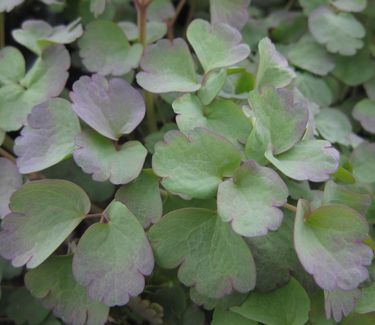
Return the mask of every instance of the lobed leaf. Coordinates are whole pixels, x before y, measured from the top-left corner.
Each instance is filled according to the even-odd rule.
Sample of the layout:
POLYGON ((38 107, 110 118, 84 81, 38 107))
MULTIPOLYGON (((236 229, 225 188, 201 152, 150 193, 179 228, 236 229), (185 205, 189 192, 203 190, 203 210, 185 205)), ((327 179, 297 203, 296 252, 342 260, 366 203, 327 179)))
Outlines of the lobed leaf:
POLYGON ((328 319, 333 318, 337 322, 341 322, 342 318, 348 316, 354 309, 357 301, 361 295, 361 291, 356 288, 352 290, 340 290, 340 289, 332 291, 324 291, 325 303, 326 316, 328 319))
POLYGON ((354 108, 352 114, 355 119, 359 121, 361 125, 366 131, 370 133, 375 134, 375 101, 374 101, 370 99, 366 98, 357 103, 354 108))
POLYGON ((237 30, 241 30, 246 24, 249 19, 249 10, 250 0, 236 0, 232 1, 220 0, 210 0, 210 6, 211 24, 219 24, 224 23, 229 25, 237 29, 237 30))
POLYGON ((359 183, 375 183, 375 143, 364 142, 356 147, 353 151, 350 158, 352 164, 353 170, 353 174, 356 179, 359 183))

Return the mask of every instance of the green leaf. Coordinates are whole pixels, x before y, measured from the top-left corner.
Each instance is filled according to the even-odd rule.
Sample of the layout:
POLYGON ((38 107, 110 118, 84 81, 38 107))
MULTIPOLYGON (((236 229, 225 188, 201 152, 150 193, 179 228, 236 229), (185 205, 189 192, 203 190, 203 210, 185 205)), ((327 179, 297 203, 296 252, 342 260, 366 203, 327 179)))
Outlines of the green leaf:
POLYGON ((32 296, 25 287, 20 287, 15 290, 10 294, 9 299, 8 305, 5 311, 7 317, 11 320, 16 324, 20 324, 37 325, 42 324, 49 314, 49 310, 44 308, 39 301, 32 296))
POLYGON ((333 0, 332 3, 333 6, 340 10, 354 12, 360 12, 364 10, 366 8, 367 4, 367 0, 333 0))
POLYGON ((216 308, 213 314, 213 318, 211 324, 212 325, 257 325, 257 322, 248 319, 240 315, 229 310, 225 310, 217 308, 216 308))
POLYGON ((98 17, 100 15, 105 11, 106 5, 110 0, 90 0, 90 11, 93 13, 94 17, 98 17))
POLYGON ((375 101, 375 77, 372 78, 364 83, 364 85, 363 85, 366 91, 367 95, 371 100, 375 101))
POLYGON ((17 49, 9 46, 2 49, 0 53, 0 85, 5 85, 15 83, 24 77, 26 70, 26 65, 25 60, 21 52, 17 49))
POLYGON ((293 179, 301 181, 304 180, 309 180, 315 182, 320 182, 328 180, 330 175, 336 171, 338 167, 339 157, 339 153, 328 141, 320 140, 305 140, 296 145, 288 151, 276 156, 270 151, 265 152, 266 158, 278 169, 287 176, 293 179))
POLYGON ((166 134, 163 142, 159 142, 155 147, 155 154, 153 155, 152 164, 154 170, 157 175, 163 178, 162 184, 168 191, 196 198, 206 198, 213 197, 216 193, 218 187, 224 177, 229 177, 239 165, 241 161, 241 153, 235 146, 225 139, 203 128, 196 128, 189 133, 189 136, 185 136, 181 133, 177 131, 171 131, 166 134))
MULTIPOLYGON (((147 36, 146 43, 148 44, 153 43, 158 40, 164 37, 167 32, 167 28, 166 23, 162 22, 154 21, 148 21, 146 24, 146 38, 147 36)), ((123 22, 119 22, 118 24, 122 29, 126 36, 129 41, 139 41, 139 30, 137 25, 132 22, 127 21, 123 22)))
POLYGON ((66 99, 54 98, 34 107, 28 118, 26 126, 22 129, 21 134, 15 141, 14 152, 18 156, 17 163, 20 173, 26 174, 42 170, 55 164, 72 154, 75 147, 74 140, 75 136, 80 133, 80 125, 77 117, 72 110, 71 104, 66 99))
POLYGON ((365 30, 361 23, 351 14, 342 12, 337 13, 332 9, 326 6, 321 6, 314 10, 309 16, 309 27, 310 31, 318 43, 325 45, 328 51, 333 53, 337 53, 348 56, 354 55, 358 49, 362 48, 364 44, 362 39, 365 35, 365 30))
POLYGON ((333 318, 337 322, 341 322, 342 318, 348 316, 353 310, 355 306, 357 301, 361 295, 361 291, 356 288, 352 290, 344 290, 324 291, 325 303, 326 315, 328 319, 333 318))
POLYGON ((0 12, 9 12, 15 8, 17 6, 24 2, 24 0, 3 0, 0 4, 0 12))
POLYGON ((295 81, 295 85, 302 94, 304 96, 308 99, 322 107, 326 107, 333 103, 333 95, 331 90, 326 82, 322 79, 314 76, 308 73, 298 73, 295 81))
POLYGON ((375 311, 375 283, 372 283, 371 285, 362 289, 362 294, 356 306, 355 310, 357 313, 364 314, 368 313, 373 312, 375 311))
POLYGON ((141 225, 136 218, 128 209, 126 206, 119 202, 112 202, 103 213, 107 217, 108 223, 97 223, 89 227, 79 241, 73 260, 73 273, 76 280, 88 290, 88 295, 93 299, 101 302, 108 306, 123 305, 128 303, 130 296, 137 296, 143 291, 145 282, 144 276, 151 274, 154 266, 154 260, 151 248, 146 236, 141 225))
POLYGON ((335 68, 335 61, 332 55, 331 55, 309 35, 306 35, 299 40, 296 44, 291 45, 287 52, 287 56, 290 62, 297 67, 318 75, 325 76, 335 68))
POLYGON ((354 149, 350 159, 352 164, 353 170, 353 174, 357 181, 361 183, 375 183, 375 143, 364 142, 354 149))
POLYGON ((188 135, 190 131, 197 127, 202 127, 221 135, 235 144, 238 144, 238 142, 245 143, 248 136, 251 130, 251 121, 245 115, 240 107, 230 100, 218 99, 214 100, 210 105, 204 105, 198 97, 192 94, 187 94, 174 101, 172 105, 174 111, 177 115, 176 120, 179 129, 186 135, 188 135))
POLYGON ((344 319, 340 325, 359 325, 357 324, 366 325, 373 325, 375 320, 375 316, 373 313, 365 314, 364 315, 352 313, 353 314, 349 315, 345 320, 344 319))
POLYGON ((375 101, 367 98, 362 100, 356 104, 352 113, 353 117, 360 122, 361 126, 368 132, 375 134, 375 101))
POLYGON ((0 254, 7 259, 11 259, 14 266, 20 266, 25 265, 29 268, 35 268, 50 256, 79 224, 90 210, 90 203, 89 199, 83 190, 76 185, 64 180, 42 180, 28 183, 14 193, 11 198, 10 203, 10 208, 13 213, 4 218, 2 224, 2 230, 0 233, 0 254))
POLYGON ((243 28, 247 22, 249 18, 249 10, 250 0, 234 0, 230 1, 222 0, 210 0, 210 10, 211 20, 212 24, 218 24, 225 23, 239 30, 243 28))
POLYGON ((104 137, 92 130, 87 130, 76 137, 75 141, 77 148, 73 154, 74 159, 77 164, 85 172, 92 175, 93 180, 98 181, 104 181, 108 180, 115 185, 129 183, 137 177, 141 171, 147 154, 146 148, 138 141, 128 141, 117 149, 112 141, 104 137))
POLYGON ((308 273, 312 274, 317 284, 322 288, 329 291, 340 289, 345 290, 350 290, 354 289, 369 276, 366 266, 371 264, 373 253, 371 249, 366 245, 361 242, 368 237, 369 228, 365 219, 356 211, 348 207, 341 205, 327 205, 311 211, 307 201, 299 200, 297 208, 297 212, 295 221, 294 236, 295 248, 302 264, 308 273))
POLYGON ((193 59, 186 43, 183 39, 179 38, 171 42, 168 40, 160 40, 154 44, 147 47, 144 53, 141 63, 141 67, 143 71, 139 72, 136 77, 139 85, 148 91, 155 93, 182 92, 194 92, 202 87, 197 81, 193 59))
POLYGON ((19 43, 38 55, 41 55, 45 48, 54 44, 68 44, 73 42, 81 36, 83 32, 80 22, 80 17, 66 26, 62 25, 54 27, 42 20, 28 20, 22 23, 21 29, 16 29, 12 31, 13 38, 19 43))
POLYGON ((202 84, 202 88, 198 90, 198 95, 204 105, 209 105, 215 98, 224 86, 227 77, 227 73, 225 69, 222 69, 218 71, 212 71, 208 74, 206 79, 204 83, 202 84))
POLYGON ((0 187, 0 219, 10 213, 9 207, 10 197, 18 188, 22 186, 23 182, 22 177, 14 163, 7 159, 0 157, 0 180, 1 178, 0 187))
POLYGON ((154 250, 156 261, 163 268, 174 268, 179 266, 178 276, 181 282, 187 286, 194 286, 198 293, 213 298, 220 298, 229 294, 234 290, 244 293, 254 288, 255 284, 255 266, 250 251, 241 237, 235 234, 227 223, 222 222, 215 212, 205 209, 187 208, 170 212, 151 228, 149 232, 149 237, 154 250))
POLYGON ((226 180, 219 185, 217 197, 218 213, 224 222, 230 222, 232 229, 237 233, 243 236, 249 237, 264 236, 270 231, 276 230, 280 227, 283 218, 283 214, 279 207, 286 203, 288 195, 288 188, 276 172, 269 168, 260 166, 254 161, 250 160, 242 164, 235 172, 232 178, 226 180))
POLYGON ((242 41, 242 36, 238 30, 226 24, 211 24, 204 20, 200 19, 197 19, 191 22, 187 30, 187 37, 195 52, 206 74, 207 73, 215 69, 232 66, 242 61, 248 57, 250 53, 250 49, 248 45, 239 43, 242 41))
POLYGON ((287 89, 276 89, 271 87, 267 87, 262 90, 264 91, 254 90, 250 92, 249 101, 250 106, 253 111, 257 123, 261 124, 262 128, 255 127, 255 132, 266 132, 272 147, 272 151, 276 154, 284 152, 293 147, 296 143, 300 141, 305 131, 307 125, 309 113, 305 103, 297 98, 293 92, 287 89))
POLYGON ((130 45, 122 29, 115 22, 100 20, 95 20, 86 26, 86 30, 78 42, 79 52, 85 66, 89 71, 98 73, 102 75, 111 75, 120 76, 134 69, 138 66, 142 53, 142 47, 140 44, 130 45))
POLYGON ((149 20, 153 21, 157 21, 164 22, 171 18, 173 18, 175 14, 175 10, 171 0, 153 0, 150 4, 147 11, 148 17, 149 20))
POLYGON ((149 227, 151 223, 157 222, 162 217, 162 201, 159 186, 159 179, 153 174, 152 170, 144 170, 133 182, 123 186, 116 192, 115 199, 125 204, 130 211, 135 215, 144 228, 149 227))
POLYGON ((259 62, 256 79, 256 88, 262 89, 265 86, 272 86, 276 88, 282 88, 290 84, 295 77, 294 71, 288 66, 288 62, 276 49, 274 45, 269 38, 266 37, 260 41, 258 45, 259 57, 259 62))
POLYGON ((303 325, 307 322, 310 305, 309 297, 304 289, 295 279, 292 278, 286 286, 269 293, 262 293, 254 292, 250 294, 244 303, 240 306, 231 308, 232 311, 246 318, 263 323, 267 325, 303 325))
POLYGON ((104 325, 107 320, 109 309, 108 307, 96 301, 90 299, 87 294, 86 289, 79 285, 74 279, 72 272, 72 256, 52 256, 37 268, 28 272, 25 277, 25 282, 26 286, 35 297, 39 299, 46 308, 51 309, 56 316, 61 318, 65 323, 77 325, 104 325))
POLYGON ((344 113, 337 109, 326 108, 321 110, 315 117, 316 126, 319 133, 323 138, 333 143, 337 143, 345 145, 350 145, 351 141, 350 137, 352 133, 352 126, 350 121, 348 117, 344 113))
MULTIPOLYGON (((0 128, 6 131, 18 130, 22 126, 33 107, 45 101, 50 98, 58 96, 64 88, 68 75, 67 70, 70 66, 70 57, 68 51, 61 45, 56 45, 50 47, 44 51, 41 57, 37 59, 29 71, 20 79, 18 79, 24 64, 24 59, 20 60, 21 54, 17 54, 18 59, 14 60, 10 69, 15 69, 15 73, 11 75, 12 82, 7 82, 3 85, 1 85, 4 79, 4 75, 0 79, 0 128), (16 68, 16 63, 21 64, 21 68, 16 68)), ((0 53, 0 66, 9 62, 6 56, 2 55, 4 48, 0 53)), ((17 50, 13 49, 10 54, 13 55, 17 50)), ((10 77, 6 72, 5 78, 10 77)))

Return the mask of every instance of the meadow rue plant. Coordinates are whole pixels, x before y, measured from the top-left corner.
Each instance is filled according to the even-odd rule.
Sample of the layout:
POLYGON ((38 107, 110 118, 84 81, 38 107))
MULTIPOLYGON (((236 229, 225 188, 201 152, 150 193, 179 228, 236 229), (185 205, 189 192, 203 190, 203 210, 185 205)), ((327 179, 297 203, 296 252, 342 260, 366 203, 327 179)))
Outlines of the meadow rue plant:
POLYGON ((240 325, 375 325, 375 265, 373 261, 375 232, 375 1, 366 0, 178 0, 0 0, 0 319, 8 324, 53 325, 149 324, 240 325))

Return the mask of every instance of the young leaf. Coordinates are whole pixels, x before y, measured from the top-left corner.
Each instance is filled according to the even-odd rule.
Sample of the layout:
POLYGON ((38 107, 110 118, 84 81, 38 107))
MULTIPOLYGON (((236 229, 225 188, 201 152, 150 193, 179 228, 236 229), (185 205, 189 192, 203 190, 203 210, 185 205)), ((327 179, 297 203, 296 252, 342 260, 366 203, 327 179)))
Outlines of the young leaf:
POLYGON ((86 30, 82 37, 79 39, 78 44, 80 49, 79 53, 85 66, 89 71, 98 73, 102 75, 109 75, 120 76, 136 68, 140 61, 142 53, 142 47, 140 44, 130 45, 122 29, 115 22, 100 20, 96 20, 87 25, 86 30))
POLYGON ((125 204, 130 211, 135 215, 144 228, 149 227, 151 223, 157 222, 162 217, 162 201, 159 186, 159 179, 153 174, 152 170, 144 170, 133 182, 123 186, 116 192, 115 199, 125 204))
POLYGON ((22 177, 18 171, 17 167, 9 160, 5 158, 0 158, 0 180, 1 178, 0 187, 0 219, 2 218, 10 212, 9 207, 10 198, 13 193, 20 187, 21 187, 23 182, 22 177))
POLYGON ((314 10, 309 16, 309 27, 310 31, 318 43, 325 45, 328 51, 333 53, 337 53, 348 56, 354 55, 358 49, 362 48, 364 44, 362 39, 365 35, 365 30, 361 23, 351 14, 342 12, 337 13, 332 9, 326 6, 321 6, 314 10))
POLYGON ((361 295, 361 291, 356 288, 352 290, 340 290, 340 289, 332 291, 324 291, 325 304, 326 316, 329 320, 331 317, 337 322, 341 322, 342 318, 348 316, 352 312, 355 307, 357 301, 361 295))
POLYGON ((213 314, 213 318, 211 324, 212 325, 257 325, 258 323, 254 321, 248 319, 236 313, 229 310, 225 310, 218 308, 216 308, 213 314))
MULTIPOLYGON (((6 131, 18 130, 22 126, 33 107, 45 101, 50 98, 58 96, 64 88, 68 75, 67 70, 70 66, 70 57, 68 51, 61 45, 56 45, 50 47, 44 51, 41 57, 35 62, 30 70, 22 78, 17 80, 13 79, 14 82, 0 86, 0 128, 6 131)), ((8 69, 15 69, 15 71, 19 71, 23 70, 24 60, 17 59, 17 64, 20 63, 22 68, 16 68, 16 61, 12 61, 14 65, 8 69)), ((0 67, 3 63, 4 56, 0 54, 0 67)), ((17 72, 18 79, 21 73, 17 72)), ((20 58, 22 54, 16 55, 20 58)), ((16 52, 15 48, 12 52, 16 52)), ((0 52, 1 54, 5 49, 0 52)))
POLYGON ((171 192, 189 196, 195 198, 206 198, 213 197, 216 193, 217 189, 223 178, 231 176, 234 170, 239 166, 241 159, 241 153, 235 146, 223 138, 203 128, 196 128, 190 132, 187 137, 177 131, 171 131, 166 134, 163 143, 159 142, 155 147, 155 153, 152 160, 153 169, 158 176, 163 177, 162 184, 165 188, 171 192))
POLYGON ((26 174, 42 170, 59 162, 72 153, 75 147, 74 140, 75 136, 80 133, 80 125, 77 117, 72 110, 70 103, 66 99, 54 98, 34 107, 28 118, 26 126, 22 129, 21 134, 15 141, 14 152, 18 156, 17 163, 20 173, 26 174))
POLYGON ((249 10, 250 0, 236 0, 232 1, 222 0, 210 0, 210 8, 211 20, 212 24, 218 24, 225 23, 239 30, 241 30, 246 24, 249 18, 249 10))
POLYGON ((276 154, 284 152, 293 147, 296 143, 300 141, 305 131, 308 122, 309 114, 306 104, 295 96, 293 92, 287 89, 276 89, 271 87, 267 87, 262 90, 264 91, 254 90, 249 94, 249 103, 257 122, 260 123, 269 135, 270 140, 273 152, 276 154))
POLYGON ((204 20, 200 19, 195 19, 189 26, 187 30, 187 37, 204 69, 205 73, 207 73, 215 69, 227 67, 231 66, 242 61, 248 57, 250 53, 250 49, 248 45, 240 43, 242 39, 240 32, 234 28, 226 24, 211 24, 204 20))
POLYGON ((148 91, 155 93, 182 92, 193 92, 198 90, 201 86, 197 81, 193 59, 186 43, 183 39, 179 38, 171 42, 167 40, 160 40, 154 44, 147 47, 141 61, 141 67, 143 71, 139 72, 136 77, 139 85, 148 91))
POLYGON ((91 77, 84 76, 74 83, 73 90, 70 94, 73 104, 73 109, 78 116, 98 132, 111 139, 116 140, 124 134, 129 134, 136 128, 143 119, 145 114, 145 104, 142 95, 125 80, 117 78, 111 79, 108 81, 102 76, 96 74, 91 77))
POLYGON ((309 180, 315 182, 321 182, 329 179, 329 176, 337 170, 339 162, 339 153, 328 141, 320 140, 305 140, 296 145, 288 151, 276 156, 270 151, 265 152, 266 158, 278 169, 287 176, 293 179, 301 181, 304 180, 309 180))
POLYGON ((94 181, 104 181, 108 180, 115 185, 129 183, 137 177, 141 171, 147 154, 146 148, 138 141, 131 141, 127 142, 118 149, 115 146, 112 141, 104 137, 92 130, 87 130, 76 137, 75 141, 77 148, 73 154, 74 159, 78 166, 80 166, 85 173, 91 174, 94 181))
POLYGON ((200 99, 204 105, 209 105, 215 98, 221 90, 223 87, 227 78, 227 71, 224 69, 222 69, 218 71, 213 71, 208 74, 206 79, 204 83, 202 83, 202 88, 198 90, 198 95, 200 99))
POLYGON ((97 223, 89 227, 79 241, 73 260, 73 272, 76 279, 80 284, 87 288, 90 297, 109 306, 122 305, 127 304, 130 296, 137 296, 143 291, 145 282, 144 276, 151 274, 154 266, 154 261, 151 247, 141 225, 133 214, 128 210, 126 206, 119 202, 112 202, 103 213, 109 221, 105 224, 97 223))
POLYGON ((354 149, 351 156, 351 161, 353 168, 353 174, 357 181, 361 183, 375 183, 375 143, 364 142, 354 149))
POLYGON ((66 26, 62 25, 54 27, 42 20, 28 20, 22 23, 21 29, 12 30, 12 37, 19 43, 38 55, 41 55, 44 49, 49 46, 55 44, 68 44, 73 42, 81 36, 83 32, 80 22, 80 17, 66 26))
POLYGON ((288 284, 285 286, 269 293, 261 293, 255 292, 251 293, 243 304, 238 307, 232 307, 230 310, 248 319, 261 322, 267 325, 303 325, 307 322, 310 305, 309 297, 303 287, 292 277, 288 284))
POLYGON ((164 268, 174 268, 179 266, 178 275, 181 282, 187 286, 194 286, 198 293, 213 298, 220 298, 229 294, 234 290, 244 293, 254 288, 255 284, 255 265, 250 251, 241 237, 234 233, 228 224, 221 221, 215 212, 205 209, 187 208, 170 212, 157 223, 150 228, 149 237, 154 250, 157 263, 164 268))
POLYGON ((369 276, 366 266, 371 264, 373 253, 371 249, 366 245, 361 242, 367 238, 369 229, 366 221, 361 215, 351 208, 341 205, 327 205, 311 211, 307 201, 299 200, 297 208, 297 212, 295 221, 294 236, 295 248, 299 259, 307 272, 313 275, 314 279, 320 287, 326 290, 331 291, 340 289, 345 290, 353 290, 369 276))
POLYGON ((355 119, 359 121, 363 128, 368 132, 375 134, 375 101, 374 101, 370 99, 366 98, 357 103, 354 108, 352 114, 355 119))
POLYGON ((290 84, 291 81, 295 78, 295 74, 293 70, 288 66, 288 62, 276 49, 274 45, 269 38, 266 37, 260 41, 258 45, 259 61, 258 69, 256 79, 256 88, 262 89, 265 86, 272 86, 276 88, 282 88, 290 84))
POLYGON ((11 259, 14 266, 20 266, 25 265, 29 268, 35 268, 50 256, 83 219, 90 209, 90 203, 89 199, 84 191, 76 185, 64 180, 42 180, 31 182, 26 184, 12 195, 10 202, 11 213, 3 219, 0 235, 0 254, 7 259, 11 259))
POLYGON ((233 177, 221 183, 219 186, 217 197, 218 213, 224 222, 229 222, 233 230, 240 235, 248 237, 262 236, 267 234, 271 230, 276 230, 280 227, 283 218, 283 214, 279 207, 286 203, 288 195, 288 188, 276 172, 271 169, 266 167, 262 167, 252 160, 246 162, 234 172, 233 177))
POLYGON ((238 144, 238 142, 245 142, 251 130, 251 124, 250 119, 247 118, 240 107, 230 100, 217 99, 208 105, 204 105, 196 95, 191 94, 187 94, 174 101, 172 105, 174 111, 177 115, 176 120, 179 129, 186 135, 192 130, 197 127, 203 127, 223 136, 234 144, 238 144))
POLYGON ((25 282, 26 286, 35 297, 41 299, 42 303, 46 308, 51 309, 56 316, 61 318, 65 323, 77 325, 104 325, 107 320, 109 308, 102 304, 89 298, 87 294, 86 289, 79 285, 74 279, 72 272, 72 256, 52 256, 37 268, 29 271, 25 277, 25 282))

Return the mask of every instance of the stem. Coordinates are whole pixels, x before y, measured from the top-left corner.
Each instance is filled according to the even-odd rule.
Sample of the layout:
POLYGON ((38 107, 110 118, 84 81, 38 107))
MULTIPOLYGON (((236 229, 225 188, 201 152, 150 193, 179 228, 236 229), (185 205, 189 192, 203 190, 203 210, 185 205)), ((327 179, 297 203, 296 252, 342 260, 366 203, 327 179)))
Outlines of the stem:
POLYGON ((14 163, 16 163, 16 158, 11 154, 2 148, 0 146, 0 156, 2 156, 8 159, 14 163))
POLYGON ((186 3, 186 0, 180 0, 176 8, 175 13, 175 14, 172 19, 166 22, 168 30, 168 39, 172 42, 174 38, 174 26, 177 19, 186 3))
POLYGON ((5 15, 4 13, 0 13, 0 49, 4 47, 5 45, 5 15))
POLYGON ((146 111, 147 121, 147 125, 150 132, 154 132, 157 131, 157 124, 155 111, 153 95, 149 92, 145 91, 144 96, 145 94, 146 111))
POLYGON ((297 212, 297 208, 294 206, 288 203, 285 203, 283 206, 284 208, 288 210, 293 212, 297 212))
POLYGON ((193 18, 194 13, 196 8, 197 1, 195 0, 190 0, 190 7, 186 23, 186 26, 188 26, 192 20, 193 18))

